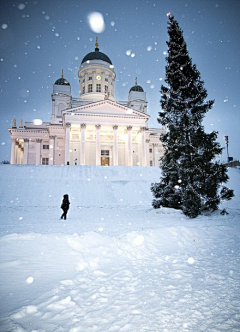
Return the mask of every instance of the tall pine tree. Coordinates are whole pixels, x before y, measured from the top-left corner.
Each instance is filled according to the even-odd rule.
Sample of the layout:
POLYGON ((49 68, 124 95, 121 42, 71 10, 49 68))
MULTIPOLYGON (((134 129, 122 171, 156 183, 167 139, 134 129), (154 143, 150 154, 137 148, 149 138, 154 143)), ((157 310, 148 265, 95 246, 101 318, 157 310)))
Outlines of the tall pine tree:
POLYGON ((169 16, 168 28, 169 40, 167 43, 168 47, 168 51, 166 71, 166 86, 161 86, 161 110, 159 113, 158 122, 167 128, 167 132, 161 138, 165 151, 162 160, 162 176, 159 183, 152 184, 151 189, 154 195, 153 205, 155 208, 164 207, 169 207, 182 210, 185 215, 194 218, 206 210, 212 211, 217 210, 222 199, 231 199, 233 196, 233 191, 221 185, 228 180, 226 167, 214 160, 217 155, 221 154, 222 149, 217 141, 217 132, 205 133, 202 123, 205 114, 213 107, 214 100, 206 101, 207 93, 199 72, 189 56, 186 44, 184 40, 182 31, 173 16, 169 16))

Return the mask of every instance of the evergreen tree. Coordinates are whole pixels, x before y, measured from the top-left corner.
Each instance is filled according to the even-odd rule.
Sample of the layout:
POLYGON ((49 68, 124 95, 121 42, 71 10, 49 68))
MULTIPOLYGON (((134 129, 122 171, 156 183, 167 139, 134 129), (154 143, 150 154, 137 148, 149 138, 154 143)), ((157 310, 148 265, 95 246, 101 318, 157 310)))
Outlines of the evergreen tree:
POLYGON ((167 128, 167 132, 160 138, 163 144, 165 150, 162 160, 162 176, 159 183, 152 184, 151 189, 155 198, 152 203, 155 208, 164 207, 169 207, 182 210, 185 215, 193 218, 199 215, 203 210, 217 210, 221 199, 231 199, 233 196, 233 191, 221 185, 228 181, 227 168, 223 165, 215 161, 214 158, 221 153, 222 149, 217 141, 217 132, 205 133, 202 123, 205 114, 213 107, 214 100, 206 101, 207 93, 199 72, 189 56, 186 44, 184 40, 182 31, 173 16, 169 16, 168 28, 169 40, 167 43, 168 47, 168 51, 166 71, 166 86, 161 85, 161 99, 160 101, 162 110, 159 113, 158 122, 167 128))

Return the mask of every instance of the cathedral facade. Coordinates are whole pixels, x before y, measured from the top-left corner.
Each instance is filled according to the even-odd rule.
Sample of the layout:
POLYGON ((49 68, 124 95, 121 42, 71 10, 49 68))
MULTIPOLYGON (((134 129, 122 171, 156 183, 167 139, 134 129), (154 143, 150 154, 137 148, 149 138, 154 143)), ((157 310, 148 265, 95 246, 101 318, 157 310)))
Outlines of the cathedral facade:
POLYGON ((24 127, 21 119, 17 128, 15 118, 9 131, 11 135, 11 164, 60 165, 86 165, 109 166, 159 166, 159 160, 163 153, 163 148, 159 138, 161 133, 165 133, 165 129, 154 129, 148 128, 148 121, 150 117, 147 113, 147 104, 146 93, 136 81, 134 86, 130 89, 127 102, 117 102, 114 96, 115 74, 112 63, 108 56, 99 51, 97 41, 95 51, 87 54, 82 60, 78 74, 80 85, 80 98, 73 98, 71 94, 71 86, 64 76, 57 80, 53 86, 52 101, 52 113, 50 122, 25 122, 24 127))

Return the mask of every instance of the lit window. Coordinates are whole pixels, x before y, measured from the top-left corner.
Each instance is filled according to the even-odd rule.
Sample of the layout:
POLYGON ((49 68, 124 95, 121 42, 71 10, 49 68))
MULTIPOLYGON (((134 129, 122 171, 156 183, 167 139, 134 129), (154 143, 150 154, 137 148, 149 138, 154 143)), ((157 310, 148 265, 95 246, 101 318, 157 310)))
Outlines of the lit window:
POLYGON ((101 84, 96 84, 96 92, 101 92, 101 84))
POLYGON ((101 156, 109 156, 109 150, 101 150, 101 156))
POLYGON ((49 158, 42 158, 42 165, 49 165, 49 158))
POLYGON ((88 87, 88 93, 92 92, 92 84, 89 84, 88 87))

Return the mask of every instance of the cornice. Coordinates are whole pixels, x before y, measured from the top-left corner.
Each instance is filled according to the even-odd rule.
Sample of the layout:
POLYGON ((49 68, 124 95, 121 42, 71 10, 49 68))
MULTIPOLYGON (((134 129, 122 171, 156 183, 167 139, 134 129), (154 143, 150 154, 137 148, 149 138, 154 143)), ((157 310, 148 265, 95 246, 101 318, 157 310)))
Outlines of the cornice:
MULTIPOLYGON (((99 101, 91 103, 86 105, 80 106, 63 111, 63 114, 78 112, 78 114, 84 114, 86 113, 81 113, 81 111, 87 109, 92 108, 98 105, 108 104, 112 106, 116 107, 123 110, 131 110, 133 115, 134 114, 135 114, 141 117, 147 118, 151 118, 150 117, 149 115, 144 113, 122 105, 117 103, 110 100, 102 100, 104 101, 99 101)), ((122 116, 121 114, 119 115, 115 115, 118 116, 122 116)), ((100 113, 98 114, 102 114, 104 113, 100 113)), ((130 113, 129 116, 127 117, 130 117, 130 113)))
POLYGON ((8 129, 9 132, 14 133, 44 133, 44 134, 48 133, 48 130, 47 129, 43 130, 45 129, 38 130, 34 129, 26 129, 20 130, 22 129, 8 129))
MULTIPOLYGON (((119 118, 134 119, 142 119, 146 120, 146 118, 145 117, 137 116, 126 115, 118 114, 106 114, 102 113, 96 114, 98 113, 93 114, 89 113, 75 113, 74 115, 70 114, 72 115, 69 114, 70 117, 81 115, 82 115, 90 117, 97 117, 101 116, 102 117, 106 117, 111 118, 111 117, 115 118, 119 118)), ((67 115, 66 113, 65 115, 67 115)))

